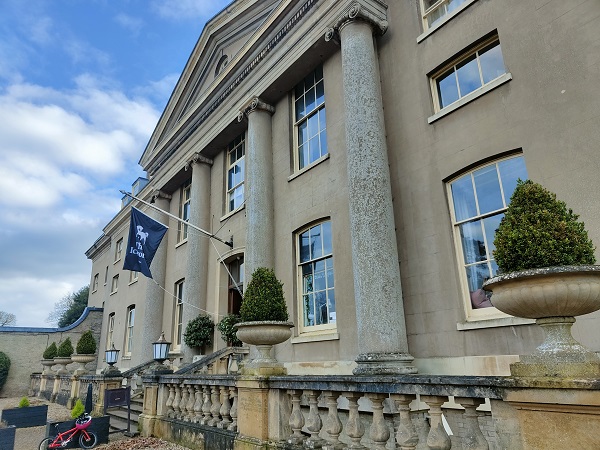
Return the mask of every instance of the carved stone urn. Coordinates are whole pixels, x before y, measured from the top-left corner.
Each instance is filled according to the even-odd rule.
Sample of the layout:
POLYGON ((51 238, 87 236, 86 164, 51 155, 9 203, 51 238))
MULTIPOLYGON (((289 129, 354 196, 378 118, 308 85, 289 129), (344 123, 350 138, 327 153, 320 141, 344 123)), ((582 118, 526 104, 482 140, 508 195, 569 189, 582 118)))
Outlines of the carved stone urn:
POLYGON ((291 328, 295 326, 290 322, 268 321, 254 321, 252 322, 242 322, 234 325, 237 329, 237 334, 238 339, 247 344, 256 346, 259 355, 242 366, 241 373, 248 375, 283 375, 287 373, 283 365, 271 356, 271 350, 273 346, 284 342, 292 336, 291 328))
POLYGON ((52 368, 52 366, 56 364, 53 359, 43 359, 40 361, 43 367, 42 374, 43 375, 47 375, 53 373, 52 368))
POLYGON ((520 362, 511 365, 511 375, 516 376, 545 377, 600 377, 600 358, 573 338, 571 331, 576 316, 587 314, 600 310, 600 266, 583 265, 581 266, 564 266, 526 270, 497 276, 484 283, 484 289, 494 292, 490 301, 500 311, 518 317, 535 319, 537 324, 544 330, 545 338, 543 342, 532 354, 520 356, 520 362))
POLYGON ((97 354, 76 354, 76 353, 71 356, 72 361, 78 363, 79 367, 74 371, 73 375, 80 375, 88 373, 85 367, 86 364, 93 361, 97 358, 97 354))
POLYGON ((56 365, 57 364, 61 366, 56 372, 57 375, 67 375, 70 373, 67 369, 66 366, 70 364, 72 361, 71 357, 55 357, 53 361, 56 365))

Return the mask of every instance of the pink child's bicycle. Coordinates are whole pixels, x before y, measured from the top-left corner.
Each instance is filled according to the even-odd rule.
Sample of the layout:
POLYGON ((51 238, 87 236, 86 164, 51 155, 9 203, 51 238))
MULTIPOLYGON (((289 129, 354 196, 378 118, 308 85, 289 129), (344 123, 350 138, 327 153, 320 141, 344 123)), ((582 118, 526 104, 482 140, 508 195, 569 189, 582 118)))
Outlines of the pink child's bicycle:
POLYGON ((62 433, 58 432, 58 424, 55 424, 58 434, 54 437, 48 437, 41 441, 39 445, 39 450, 57 449, 66 447, 71 442, 75 439, 76 435, 79 434, 79 444, 81 448, 88 449, 95 447, 98 441, 97 435, 93 432, 87 430, 88 426, 91 424, 92 418, 88 413, 84 413, 76 419, 74 428, 68 430, 62 433))

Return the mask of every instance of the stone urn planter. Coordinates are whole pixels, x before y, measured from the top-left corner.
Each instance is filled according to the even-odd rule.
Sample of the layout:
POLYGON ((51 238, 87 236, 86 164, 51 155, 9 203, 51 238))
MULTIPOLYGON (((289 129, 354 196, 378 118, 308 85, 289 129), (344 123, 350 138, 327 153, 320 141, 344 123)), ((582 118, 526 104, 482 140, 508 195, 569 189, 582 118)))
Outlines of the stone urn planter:
POLYGON ((66 366, 72 362, 72 358, 70 357, 55 357, 53 361, 55 365, 56 364, 61 366, 56 372, 57 375, 65 375, 69 374, 69 372, 66 368, 66 366))
POLYGON ((518 317, 535 319, 537 324, 544 330, 545 336, 544 342, 531 354, 521 356, 521 361, 511 365, 511 374, 515 376, 558 377, 600 377, 600 358, 573 338, 571 328, 577 316, 591 313, 600 309, 600 266, 590 265, 579 265, 532 269, 509 273, 495 277, 484 283, 484 289, 494 292, 490 301, 500 311, 518 317))
POLYGON ((78 363, 79 367, 74 371, 73 375, 81 375, 89 372, 85 369, 85 365, 93 361, 98 357, 94 354, 80 354, 74 353, 71 357, 72 362, 78 363))
POLYGON ((259 356, 244 364, 241 370, 242 374, 271 375, 285 374, 286 372, 282 364, 271 356, 271 350, 273 346, 284 342, 290 338, 292 334, 291 330, 294 326, 292 322, 269 321, 254 321, 252 322, 242 322, 234 325, 237 329, 237 335, 238 339, 247 344, 256 346, 259 356))
POLYGON ((47 375, 53 373, 52 369, 51 369, 53 365, 55 365, 54 359, 43 359, 40 361, 43 367, 42 374, 43 375, 47 375))

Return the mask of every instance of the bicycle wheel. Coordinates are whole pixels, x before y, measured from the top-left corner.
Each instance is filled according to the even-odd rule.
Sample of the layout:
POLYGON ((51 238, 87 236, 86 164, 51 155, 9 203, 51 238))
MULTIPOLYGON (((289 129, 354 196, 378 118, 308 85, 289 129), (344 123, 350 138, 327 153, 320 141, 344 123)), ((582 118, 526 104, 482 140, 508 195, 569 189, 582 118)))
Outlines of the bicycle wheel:
POLYGON ((96 445, 98 441, 97 435, 93 432, 88 431, 89 439, 86 439, 85 435, 82 433, 80 434, 79 441, 80 447, 86 449, 91 449, 96 446, 96 445))
POLYGON ((55 438, 53 437, 47 437, 40 442, 39 446, 39 450, 46 450, 50 449, 49 444, 51 444, 55 438))

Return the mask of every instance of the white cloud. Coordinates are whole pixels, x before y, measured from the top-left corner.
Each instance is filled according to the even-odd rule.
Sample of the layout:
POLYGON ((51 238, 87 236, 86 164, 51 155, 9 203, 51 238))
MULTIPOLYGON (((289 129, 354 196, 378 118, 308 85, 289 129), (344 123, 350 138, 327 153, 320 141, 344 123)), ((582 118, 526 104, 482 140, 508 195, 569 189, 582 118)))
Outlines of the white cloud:
POLYGON ((140 32, 144 25, 144 21, 140 18, 131 16, 124 13, 120 13, 115 17, 115 21, 124 28, 128 30, 135 36, 139 35, 140 32))
POLYGON ((154 0, 151 4, 152 8, 163 18, 179 20, 185 19, 186 20, 204 19, 205 20, 210 18, 231 2, 231 0, 210 1, 188 0, 154 0))

